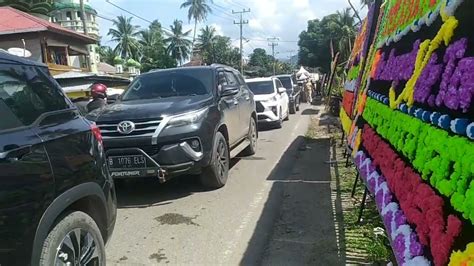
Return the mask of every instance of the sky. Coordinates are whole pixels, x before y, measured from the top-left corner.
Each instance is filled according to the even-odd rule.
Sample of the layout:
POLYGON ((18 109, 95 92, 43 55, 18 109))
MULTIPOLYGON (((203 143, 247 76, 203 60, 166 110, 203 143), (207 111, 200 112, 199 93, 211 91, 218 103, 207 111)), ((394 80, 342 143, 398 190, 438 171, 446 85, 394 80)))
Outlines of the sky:
MULTIPOLYGON (((284 59, 296 54, 298 49, 297 43, 299 34, 306 29, 308 20, 320 18, 349 6, 347 0, 222 0, 214 0, 212 5, 213 11, 205 22, 198 25, 198 29, 206 25, 213 25, 219 34, 231 37, 234 46, 239 47, 239 26, 233 23, 241 18, 236 14, 232 14, 232 11, 241 11, 245 9, 250 9, 251 13, 245 13, 242 17, 250 22, 243 27, 244 44, 244 54, 248 55, 256 48, 264 48, 271 54, 271 49, 266 38, 275 37, 279 38, 278 45, 275 49, 277 58, 284 59)), ((185 0, 108 0, 116 5, 145 19, 151 21, 157 19, 167 29, 175 19, 183 20, 185 30, 193 29, 195 23, 187 21, 187 9, 180 9, 180 5, 185 0)), ((104 18, 98 18, 103 45, 115 46, 107 33, 112 24, 110 20, 120 15, 131 16, 132 15, 112 5, 105 0, 89 0, 91 6, 97 10, 98 14, 104 18)), ((134 17, 132 22, 145 29, 149 24, 147 21, 134 17)), ((358 0, 352 0, 356 8, 360 8, 358 0)), ((360 14, 365 14, 366 10, 362 10, 360 14)))

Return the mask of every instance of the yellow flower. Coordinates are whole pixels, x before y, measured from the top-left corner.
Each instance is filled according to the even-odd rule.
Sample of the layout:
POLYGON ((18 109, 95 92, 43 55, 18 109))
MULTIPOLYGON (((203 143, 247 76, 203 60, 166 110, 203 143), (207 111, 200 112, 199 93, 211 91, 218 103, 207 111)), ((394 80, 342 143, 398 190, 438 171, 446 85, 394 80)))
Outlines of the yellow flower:
POLYGON ((474 266, 474 242, 467 245, 466 251, 462 252, 461 251, 453 252, 451 255, 449 266, 474 266))

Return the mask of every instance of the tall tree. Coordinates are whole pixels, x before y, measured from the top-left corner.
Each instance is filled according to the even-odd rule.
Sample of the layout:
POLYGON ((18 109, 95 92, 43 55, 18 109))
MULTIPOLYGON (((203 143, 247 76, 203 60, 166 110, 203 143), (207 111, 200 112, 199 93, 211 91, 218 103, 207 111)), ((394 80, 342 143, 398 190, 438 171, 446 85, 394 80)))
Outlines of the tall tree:
POLYGON ((116 52, 120 54, 122 58, 127 59, 132 58, 137 60, 139 56, 139 44, 137 38, 140 34, 139 30, 139 26, 131 25, 132 17, 127 18, 123 16, 119 16, 115 19, 113 21, 114 28, 109 29, 108 35, 112 37, 111 41, 117 42, 115 49, 116 52))
POLYGON ((216 30, 214 27, 210 26, 206 26, 206 27, 201 29, 201 32, 197 39, 198 41, 197 46, 200 51, 203 58, 203 60, 206 64, 210 64, 214 63, 215 60, 214 45, 216 41, 216 30))
POLYGON ((188 39, 191 31, 183 32, 183 25, 182 21, 175 20, 171 26, 171 33, 165 32, 168 38, 164 40, 168 45, 167 51, 171 56, 173 58, 181 65, 185 59, 189 57, 190 53, 190 47, 192 46, 192 42, 188 39))
POLYGON ((102 46, 99 48, 99 52, 101 61, 111 65, 114 65, 115 58, 119 56, 115 51, 115 50, 108 46, 102 46))
MULTIPOLYGON (((198 22, 201 22, 206 20, 207 19, 207 15, 212 12, 212 10, 208 3, 208 0, 187 0, 181 5, 180 9, 181 8, 188 8, 188 18, 189 22, 194 19, 195 26, 194 24, 194 29, 192 45, 191 49, 193 51, 196 38, 197 26, 198 22)), ((212 0, 209 0, 211 2, 212 4, 212 0)))
POLYGON ((166 46, 164 41, 162 28, 160 23, 156 20, 154 20, 147 29, 140 31, 139 43, 141 48, 140 49, 142 54, 140 62, 142 67, 142 72, 147 72, 153 69, 159 69, 175 67, 177 62, 168 54, 166 50, 166 46))

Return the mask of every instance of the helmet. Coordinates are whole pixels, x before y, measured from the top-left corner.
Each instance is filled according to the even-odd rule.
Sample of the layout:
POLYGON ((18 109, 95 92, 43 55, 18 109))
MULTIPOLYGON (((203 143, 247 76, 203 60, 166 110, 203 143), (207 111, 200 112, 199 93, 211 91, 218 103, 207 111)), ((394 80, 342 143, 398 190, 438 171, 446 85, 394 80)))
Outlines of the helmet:
POLYGON ((99 83, 95 83, 90 87, 91 89, 91 93, 93 98, 101 98, 103 99, 107 97, 107 86, 106 86, 103 84, 99 83))

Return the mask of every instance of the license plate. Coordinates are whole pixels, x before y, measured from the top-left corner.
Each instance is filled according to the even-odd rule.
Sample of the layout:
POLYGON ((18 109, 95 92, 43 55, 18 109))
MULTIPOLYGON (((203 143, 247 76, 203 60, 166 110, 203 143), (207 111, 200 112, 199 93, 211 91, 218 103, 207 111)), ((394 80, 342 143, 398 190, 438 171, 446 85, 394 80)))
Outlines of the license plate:
POLYGON ((146 162, 146 157, 142 155, 130 155, 126 156, 110 156, 108 159, 108 163, 110 168, 113 169, 138 169, 145 168, 147 167, 146 162))

